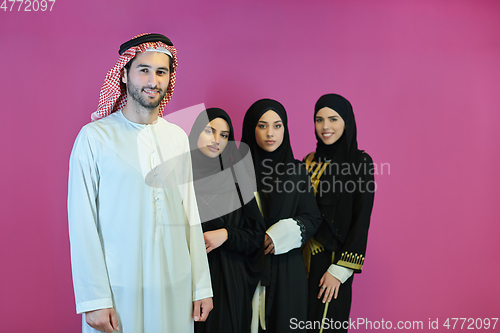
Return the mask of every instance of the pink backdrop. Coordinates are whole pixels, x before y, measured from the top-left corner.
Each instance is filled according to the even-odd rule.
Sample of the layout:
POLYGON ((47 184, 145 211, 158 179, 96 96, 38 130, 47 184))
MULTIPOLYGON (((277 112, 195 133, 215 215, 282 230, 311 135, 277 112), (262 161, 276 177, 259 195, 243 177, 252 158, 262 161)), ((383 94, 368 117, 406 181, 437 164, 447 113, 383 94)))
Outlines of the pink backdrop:
POLYGON ((0 213, 0 331, 78 332, 81 319, 75 312, 70 266, 66 207, 68 160, 74 139, 97 105, 99 91, 106 72, 115 64, 119 45, 140 32, 160 32, 170 37, 180 51, 177 87, 167 113, 201 103, 221 107, 231 114, 239 139, 244 112, 256 100, 267 96, 281 101, 289 112, 292 146, 298 159, 315 148, 312 117, 313 106, 320 94, 337 92, 351 100, 357 118, 359 147, 369 152, 377 164, 390 163, 390 169, 375 177, 378 185, 364 272, 355 278, 352 319, 422 321, 427 331, 429 319, 439 318, 440 331, 447 317, 483 318, 500 317, 499 254, 500 225, 499 184, 500 59, 500 2, 494 0, 446 1, 442 0, 324 1, 208 1, 69 1, 57 0, 51 12, 17 12, 18 2, 12 12, 0 10, 0 83, 1 206, 0 213))

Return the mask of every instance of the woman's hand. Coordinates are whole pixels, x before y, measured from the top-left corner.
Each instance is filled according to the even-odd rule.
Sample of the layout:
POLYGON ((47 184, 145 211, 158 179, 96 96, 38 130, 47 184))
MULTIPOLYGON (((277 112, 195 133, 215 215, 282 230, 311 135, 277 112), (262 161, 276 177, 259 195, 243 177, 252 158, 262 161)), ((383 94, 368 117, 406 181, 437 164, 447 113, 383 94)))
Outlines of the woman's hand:
POLYGON ((320 291, 317 297, 318 297, 319 300, 324 292, 324 296, 322 301, 323 303, 332 301, 332 297, 336 299, 338 295, 339 287, 340 289, 341 282, 327 271, 326 271, 320 280, 320 291))
POLYGON ((204 238, 206 250, 206 254, 217 248, 221 246, 228 238, 228 234, 226 228, 221 228, 223 229, 219 229, 211 231, 204 232, 204 238))
POLYGON ((274 254, 275 252, 274 244, 272 239, 266 232, 265 237, 265 255, 270 254, 268 253, 274 254))

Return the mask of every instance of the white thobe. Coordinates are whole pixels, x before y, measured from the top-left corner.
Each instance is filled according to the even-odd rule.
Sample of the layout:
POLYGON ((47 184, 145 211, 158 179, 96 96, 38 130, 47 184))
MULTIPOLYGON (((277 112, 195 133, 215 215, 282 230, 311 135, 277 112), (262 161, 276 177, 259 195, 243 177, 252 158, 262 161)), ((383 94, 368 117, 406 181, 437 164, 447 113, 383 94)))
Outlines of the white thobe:
MULTIPOLYGON (((159 118, 156 124, 148 125, 137 124, 126 119, 120 110, 103 119, 84 126, 76 139, 70 159, 68 207, 72 267, 77 313, 82 313, 98 309, 114 307, 118 316, 120 331, 124 333, 134 333, 193 332, 192 301, 213 296, 204 242, 192 182, 192 173, 187 136, 179 127, 159 118), (163 172, 160 178, 155 171, 161 163, 163 172)), ((97 332, 87 325, 83 316, 83 332, 97 332)))

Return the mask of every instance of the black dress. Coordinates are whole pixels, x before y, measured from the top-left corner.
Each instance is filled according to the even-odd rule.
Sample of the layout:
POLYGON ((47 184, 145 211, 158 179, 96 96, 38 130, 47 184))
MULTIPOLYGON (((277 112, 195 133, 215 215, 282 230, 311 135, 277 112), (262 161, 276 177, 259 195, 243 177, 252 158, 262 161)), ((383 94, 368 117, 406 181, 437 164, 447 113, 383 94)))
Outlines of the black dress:
MULTIPOLYGON (((316 200, 322 216, 322 222, 316 234, 304 248, 304 252, 309 269, 309 288, 308 321, 322 321, 325 317, 327 323, 322 332, 347 332, 347 324, 351 307, 353 275, 340 285, 337 299, 333 299, 327 306, 327 313, 324 317, 325 305, 317 296, 320 290, 319 283, 321 278, 332 264, 352 269, 354 273, 360 273, 364 262, 369 227, 375 191, 373 159, 366 153, 357 149, 356 127, 351 105, 344 97, 334 94, 329 94, 321 97, 315 105, 315 114, 324 107, 328 107, 339 113, 345 123, 344 133, 339 140, 331 145, 325 145, 316 134, 318 141, 316 151, 305 157, 306 164, 316 191, 316 200)), ((319 329, 312 329, 307 332, 319 332, 319 329)))
POLYGON ((194 185, 202 227, 204 232, 225 228, 229 237, 222 245, 208 253, 208 257, 213 293, 213 309, 205 322, 195 322, 195 332, 200 333, 204 332, 211 333, 226 332, 231 333, 249 333, 252 313, 251 302, 253 294, 262 273, 262 253, 263 237, 265 230, 264 222, 258 208, 252 189, 241 188, 242 180, 244 173, 235 171, 235 163, 239 161, 239 155, 235 145, 232 125, 229 116, 222 109, 210 108, 200 114, 194 124, 189 137, 193 167, 194 185), (197 147, 198 137, 208 123, 216 118, 224 119, 228 123, 230 131, 228 143, 222 154, 215 158, 211 158, 203 154, 197 147))
MULTIPOLYGON (((300 229, 302 244, 306 242, 315 232, 321 220, 307 172, 303 164, 293 158, 288 132, 286 112, 281 104, 273 100, 266 99, 255 102, 246 113, 243 125, 242 145, 239 150, 249 149, 252 153, 260 199, 260 206, 267 229, 284 219, 292 218, 300 229), (275 111, 282 120, 285 132, 282 144, 274 152, 267 152, 260 148, 256 142, 255 135, 255 128, 260 117, 269 110, 275 111), (273 170, 270 174, 269 167, 273 170)), ((265 287, 265 321, 266 331, 274 333, 290 332, 293 317, 298 321, 304 321, 307 317, 307 275, 301 250, 297 247, 279 255, 269 254, 265 256, 263 277, 260 284, 265 287)), ((258 330, 263 331, 260 324, 258 330)))
MULTIPOLYGON (((261 275, 261 262, 258 257, 263 253, 259 250, 263 241, 263 235, 264 229, 257 219, 252 217, 251 211, 259 211, 255 199, 254 199, 243 207, 224 216, 203 223, 203 232, 225 228, 228 232, 228 239, 219 247, 207 254, 208 258, 213 291, 213 309, 204 323, 195 323, 195 332, 227 332, 231 333, 250 332, 250 325, 252 313, 251 304, 252 297, 261 275)), ((214 198, 207 195, 196 196, 201 215, 204 210, 209 209, 211 204, 226 203, 231 200, 239 200, 238 197, 232 196, 218 195, 214 198)))

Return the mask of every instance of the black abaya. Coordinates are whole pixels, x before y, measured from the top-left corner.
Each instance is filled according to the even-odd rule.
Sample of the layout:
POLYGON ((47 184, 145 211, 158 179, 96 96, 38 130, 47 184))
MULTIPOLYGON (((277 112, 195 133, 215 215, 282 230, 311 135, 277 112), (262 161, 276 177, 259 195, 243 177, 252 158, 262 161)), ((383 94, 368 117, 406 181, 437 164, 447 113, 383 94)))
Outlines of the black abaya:
MULTIPOLYGON (((292 218, 300 229, 302 245, 315 233, 321 220, 307 172, 302 164, 293 158, 288 132, 286 111, 281 104, 273 100, 263 99, 253 104, 246 113, 243 125, 242 146, 239 151, 247 149, 251 151, 255 168, 261 206, 267 229, 285 219, 292 218), (267 152, 258 146, 255 136, 255 130, 260 117, 269 110, 276 112, 281 118, 284 128, 284 135, 282 144, 274 152, 267 152), (273 171, 270 175, 268 166, 272 167, 273 171)), ((264 272, 260 284, 266 288, 265 311, 266 331, 274 333, 290 332, 292 320, 304 321, 307 317, 307 275, 302 254, 300 248, 294 248, 283 254, 276 255, 270 253, 265 256, 264 265, 264 272)))
MULTIPOLYGON (((317 296, 320 291, 319 283, 321 278, 332 264, 352 269, 354 273, 360 273, 363 266, 375 188, 373 162, 370 155, 357 149, 356 126, 351 104, 342 96, 334 94, 329 94, 321 97, 315 105, 315 116, 320 109, 327 107, 337 112, 345 122, 345 128, 341 138, 331 145, 326 145, 316 133, 317 143, 316 151, 305 157, 311 174, 321 169, 324 163, 328 163, 319 179, 317 186, 316 199, 322 214, 322 222, 317 232, 314 236, 314 246, 305 248, 310 259, 309 270, 309 290, 308 321, 322 321, 325 308, 325 304, 317 296)), ((345 322, 348 322, 351 304, 353 275, 340 285, 337 299, 333 298, 329 304, 325 318, 330 327, 322 332, 347 332, 345 322), (335 325, 342 328, 335 330, 335 325)), ((312 329, 307 332, 319 332, 319 329, 312 329)))
POLYGON ((211 108, 199 115, 192 128, 189 138, 192 151, 194 186, 201 220, 205 221, 202 226, 204 232, 226 228, 228 235, 227 240, 219 247, 207 254, 211 277, 213 293, 213 309, 205 322, 195 322, 195 333, 249 333, 252 313, 251 302, 253 294, 262 273, 262 253, 263 237, 265 230, 264 222, 260 213, 255 198, 247 202, 242 201, 243 196, 237 183, 233 167, 238 160, 238 153, 234 141, 233 128, 229 116, 221 109, 211 108), (228 143, 222 154, 215 158, 211 158, 203 154, 197 147, 198 138, 209 122, 216 118, 224 119, 228 123, 230 131, 228 143), (236 207, 228 212, 224 210, 228 207, 236 207))

